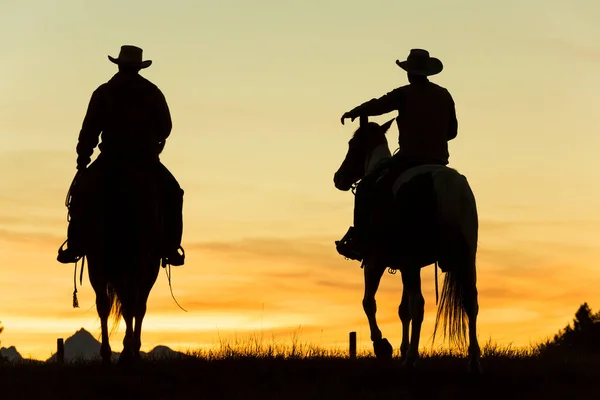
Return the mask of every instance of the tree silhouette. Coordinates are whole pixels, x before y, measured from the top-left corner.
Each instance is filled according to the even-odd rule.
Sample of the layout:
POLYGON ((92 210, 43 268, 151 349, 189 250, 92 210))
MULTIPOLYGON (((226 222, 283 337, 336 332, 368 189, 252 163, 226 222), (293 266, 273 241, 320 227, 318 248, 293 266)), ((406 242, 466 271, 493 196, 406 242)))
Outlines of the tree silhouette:
POLYGON ((592 353, 591 352, 597 353, 600 352, 600 311, 594 314, 586 302, 579 307, 575 315, 573 325, 569 324, 555 335, 553 340, 548 342, 542 346, 542 350, 547 350, 559 348, 580 352, 592 353))

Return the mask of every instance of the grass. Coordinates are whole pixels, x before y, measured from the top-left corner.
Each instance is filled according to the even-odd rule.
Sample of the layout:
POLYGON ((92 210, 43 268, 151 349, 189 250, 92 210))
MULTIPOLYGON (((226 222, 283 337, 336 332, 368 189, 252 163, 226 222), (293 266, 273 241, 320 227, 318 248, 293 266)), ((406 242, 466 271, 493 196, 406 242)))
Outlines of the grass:
POLYGON ((217 348, 187 352, 181 359, 171 360, 148 359, 134 368, 113 367, 107 370, 100 367, 99 363, 82 362, 70 363, 63 366, 30 362, 0 365, 0 398, 24 398, 98 399, 105 398, 180 399, 196 398, 273 399, 316 399, 429 398, 458 399, 471 398, 484 399, 507 398, 547 399, 562 398, 593 398, 586 394, 595 388, 600 380, 600 356, 570 353, 562 351, 544 352, 542 345, 524 349, 497 346, 490 342, 483 344, 482 364, 485 372, 484 377, 474 378, 466 373, 465 353, 436 350, 423 352, 416 372, 401 371, 397 357, 389 363, 376 360, 369 351, 360 353, 355 361, 348 358, 346 349, 323 349, 308 343, 301 343, 297 336, 289 344, 273 340, 266 342, 256 335, 248 338, 222 340, 217 348))

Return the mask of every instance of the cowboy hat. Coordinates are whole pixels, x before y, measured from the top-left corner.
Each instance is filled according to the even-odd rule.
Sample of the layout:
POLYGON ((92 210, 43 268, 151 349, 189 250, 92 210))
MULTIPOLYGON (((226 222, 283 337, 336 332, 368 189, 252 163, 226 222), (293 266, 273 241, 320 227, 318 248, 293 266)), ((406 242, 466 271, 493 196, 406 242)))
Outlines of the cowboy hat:
POLYGON ((148 67, 152 64, 151 60, 142 61, 142 54, 143 50, 138 47, 130 45, 125 45, 120 47, 121 49, 118 58, 114 58, 108 55, 108 59, 115 64, 120 65, 136 67, 143 69, 148 67))
POLYGON ((428 76, 437 74, 443 70, 443 64, 439 59, 431 57, 430 56, 428 51, 421 49, 412 49, 409 54, 406 61, 395 60, 397 65, 409 73, 413 75, 428 76))

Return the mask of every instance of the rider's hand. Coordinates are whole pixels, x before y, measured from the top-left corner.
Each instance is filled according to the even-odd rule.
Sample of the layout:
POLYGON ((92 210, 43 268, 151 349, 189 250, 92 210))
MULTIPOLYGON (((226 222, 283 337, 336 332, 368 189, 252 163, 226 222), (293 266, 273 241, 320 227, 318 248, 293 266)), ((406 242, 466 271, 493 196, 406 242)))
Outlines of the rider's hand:
POLYGON ((351 111, 349 112, 344 113, 341 119, 342 126, 343 124, 344 126, 344 120, 350 118, 352 122, 356 119, 356 115, 354 115, 351 111))

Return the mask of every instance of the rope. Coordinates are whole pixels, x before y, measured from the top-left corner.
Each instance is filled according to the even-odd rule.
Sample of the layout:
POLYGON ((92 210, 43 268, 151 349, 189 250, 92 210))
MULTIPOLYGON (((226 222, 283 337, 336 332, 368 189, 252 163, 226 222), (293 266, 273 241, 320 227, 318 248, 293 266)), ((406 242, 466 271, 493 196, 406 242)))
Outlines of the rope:
POLYGON ((177 301, 174 295, 172 290, 171 277, 171 264, 168 264, 164 258, 162 260, 162 266, 165 267, 165 272, 167 277, 171 295, 173 299, 179 308, 185 312, 189 312, 181 306, 177 301))
POLYGON ((72 299, 73 308, 79 308, 79 304, 77 296, 77 279, 76 281, 77 273, 77 263, 76 261, 74 268, 74 276, 73 280, 74 284, 73 301, 72 299))
POLYGON ((66 196, 65 203, 65 205, 67 209, 67 221, 70 222, 71 220, 70 210, 73 196, 73 191, 77 183, 78 179, 82 174, 82 171, 78 171, 75 175, 72 181, 66 196))
MULTIPOLYGON (((77 290, 77 279, 76 281, 77 273, 77 266, 78 262, 79 261, 75 262, 74 271, 74 282, 73 303, 73 308, 79 308, 79 304, 77 296, 78 291, 77 290)), ((82 286, 83 282, 83 273, 85 266, 85 256, 81 258, 82 264, 81 262, 80 279, 80 286, 82 286)))
MULTIPOLYGON (((78 259, 75 263, 74 270, 74 275, 73 280, 74 284, 73 301, 73 308, 79 308, 79 304, 77 296, 77 271, 78 259)), ((85 266, 85 256, 81 258, 82 264, 81 263, 80 282, 80 286, 82 286, 83 282, 83 273, 85 266)))

